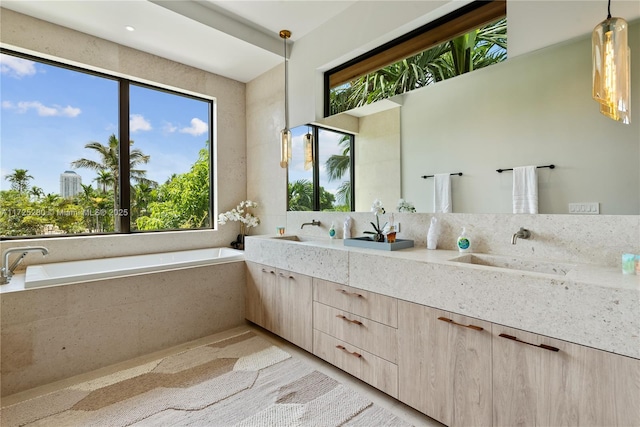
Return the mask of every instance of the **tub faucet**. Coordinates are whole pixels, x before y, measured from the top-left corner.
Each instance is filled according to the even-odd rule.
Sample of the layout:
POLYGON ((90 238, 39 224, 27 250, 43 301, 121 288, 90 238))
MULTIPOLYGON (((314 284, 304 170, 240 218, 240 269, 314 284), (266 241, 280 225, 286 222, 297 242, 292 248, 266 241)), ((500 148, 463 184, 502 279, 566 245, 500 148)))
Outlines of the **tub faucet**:
POLYGON ((530 231, 521 227, 518 232, 514 233, 511 240, 512 245, 516 244, 518 238, 525 239, 529 239, 531 235, 530 231))
POLYGON ((320 226, 321 224, 321 222, 320 221, 312 220, 312 222, 308 223, 304 223, 301 225, 301 229, 303 229, 305 225, 320 226))
POLYGON ((24 258, 29 252, 40 251, 45 257, 49 253, 48 249, 42 246, 34 246, 32 247, 21 247, 11 248, 6 250, 3 255, 3 266, 1 270, 0 284, 5 284, 9 282, 12 276, 14 271, 24 258), (9 255, 12 253, 18 253, 21 252, 21 254, 9 267, 9 255))

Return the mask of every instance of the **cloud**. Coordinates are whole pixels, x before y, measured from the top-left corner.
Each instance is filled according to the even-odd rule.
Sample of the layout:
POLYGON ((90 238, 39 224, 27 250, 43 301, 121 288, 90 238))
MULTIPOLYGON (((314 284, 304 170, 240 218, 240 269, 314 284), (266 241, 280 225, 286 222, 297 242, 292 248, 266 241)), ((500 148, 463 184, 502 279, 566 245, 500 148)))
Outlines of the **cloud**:
POLYGON ((177 127, 171 123, 166 121, 162 128, 163 133, 167 134, 168 133, 173 133, 177 131, 177 127))
POLYGON ((10 101, 2 101, 2 108, 15 110, 19 113, 25 113, 31 110, 35 110, 39 116, 46 117, 52 117, 56 116, 61 117, 76 117, 81 114, 81 109, 69 106, 63 107, 58 105, 46 106, 38 101, 21 101, 15 104, 10 101))
POLYGON ((187 133, 193 136, 198 136, 208 132, 208 127, 207 123, 206 123, 201 120, 197 118, 194 118, 190 120, 191 126, 180 129, 180 133, 187 133))
POLYGON ((35 62, 0 53, 0 73, 16 78, 21 78, 25 76, 30 76, 36 74, 37 71, 35 66, 35 62))
POLYGON ((138 114, 130 114, 130 132, 133 133, 139 131, 148 131, 152 129, 151 125, 142 115, 138 114))

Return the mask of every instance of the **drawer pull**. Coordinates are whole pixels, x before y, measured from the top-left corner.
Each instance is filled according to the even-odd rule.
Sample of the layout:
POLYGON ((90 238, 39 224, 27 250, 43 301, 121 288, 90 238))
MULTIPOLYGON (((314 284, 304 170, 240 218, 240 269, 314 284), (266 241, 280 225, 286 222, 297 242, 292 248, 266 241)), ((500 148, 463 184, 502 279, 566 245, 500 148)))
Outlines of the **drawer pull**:
POLYGON ((483 331, 483 328, 478 326, 472 325, 464 325, 456 322, 451 319, 450 319, 443 317, 439 317, 438 320, 444 321, 455 325, 471 329, 478 331, 483 331))
MULTIPOLYGON (((289 274, 288 279, 295 279, 294 276, 290 275, 289 274)), ((279 275, 284 278, 287 277, 285 274, 281 273, 279 275)))
POLYGON ((337 348, 349 354, 359 358, 362 358, 362 355, 356 352, 349 352, 344 346, 340 345, 336 345, 336 349, 337 348))
POLYGON ((342 293, 346 295, 359 297, 360 298, 364 298, 364 296, 358 293, 353 292, 349 292, 343 289, 337 289, 337 291, 342 293))
POLYGON ((271 274, 275 274, 275 271, 271 270, 269 270, 269 271, 264 268, 262 268, 262 272, 267 273, 267 272, 271 274))
POLYGON ((357 320, 350 319, 343 315, 339 314, 335 316, 338 318, 340 318, 348 322, 361 326, 363 325, 363 323, 357 320))
POLYGON ((543 344, 537 345, 527 342, 519 340, 517 337, 509 335, 503 333, 498 335, 500 337, 512 340, 521 343, 529 345, 547 350, 555 352, 558 352, 559 350, 558 348, 543 344))

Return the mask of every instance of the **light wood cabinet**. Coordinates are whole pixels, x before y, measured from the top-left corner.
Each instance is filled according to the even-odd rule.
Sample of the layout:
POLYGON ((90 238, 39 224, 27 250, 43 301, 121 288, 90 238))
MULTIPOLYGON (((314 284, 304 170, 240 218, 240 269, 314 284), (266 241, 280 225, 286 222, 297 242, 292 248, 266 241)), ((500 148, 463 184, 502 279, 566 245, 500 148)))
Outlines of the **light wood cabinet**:
POLYGON ((257 324, 291 342, 310 352, 313 348, 312 303, 313 292, 312 277, 251 262, 246 262, 247 268, 247 277, 245 303, 245 318, 257 324))
POLYGON ((398 398, 397 333, 397 299, 316 278, 314 278, 313 328, 314 342, 314 354, 321 358, 394 397, 398 398))
POLYGON ((277 295, 278 335, 311 353, 313 349, 313 319, 312 304, 313 288, 312 277, 297 273, 278 269, 277 272, 277 295))
POLYGON ((271 331, 278 334, 278 325, 277 296, 276 292, 277 284, 277 276, 275 268, 252 262, 246 262, 247 273, 246 278, 245 313, 245 318, 250 321, 271 331))
POLYGON ((314 328, 374 354, 397 365, 397 329, 381 323, 314 301, 313 311, 314 315, 313 324, 314 328))
POLYGON ((561 426, 640 426, 640 360, 613 354, 607 352, 498 325, 493 325, 493 352, 494 400, 493 404, 494 426, 520 426, 538 425, 561 426))
POLYGON ((403 301, 398 302, 399 399, 435 419, 449 426, 492 426, 491 327, 490 323, 403 301))
POLYGON ((317 330, 314 330, 314 354, 365 382, 379 389, 395 398, 398 398, 398 366, 358 347, 317 330))
POLYGON ((397 299, 387 296, 351 287, 320 279, 314 278, 314 300, 333 307, 394 327, 397 327, 397 299))
POLYGON ((247 261, 246 318, 316 355, 448 426, 640 426, 640 360, 622 356, 425 306, 247 261))

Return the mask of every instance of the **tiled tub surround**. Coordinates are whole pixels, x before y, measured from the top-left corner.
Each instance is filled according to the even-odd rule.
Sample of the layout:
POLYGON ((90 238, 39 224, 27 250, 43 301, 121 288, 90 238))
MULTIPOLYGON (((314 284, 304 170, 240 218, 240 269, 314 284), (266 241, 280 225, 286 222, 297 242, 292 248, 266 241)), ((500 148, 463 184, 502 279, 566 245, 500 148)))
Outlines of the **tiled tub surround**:
POLYGON ((456 250, 429 250, 419 247, 393 252, 344 247, 341 240, 330 240, 319 236, 317 241, 299 242, 287 242, 272 238, 256 236, 247 238, 246 260, 280 267, 354 287, 536 333, 640 359, 640 276, 622 275, 619 267, 610 267, 574 262, 575 267, 564 276, 502 269, 495 267, 458 263, 449 260, 460 255, 456 250))
POLYGON ((244 295, 245 271, 244 261, 197 267, 81 283, 1 293, 1 358, 2 396, 8 395, 182 343, 244 324, 244 295))

